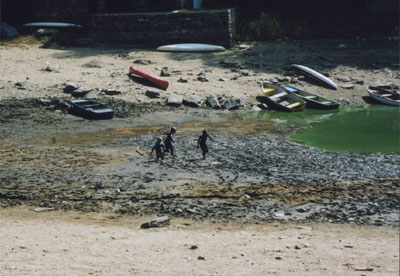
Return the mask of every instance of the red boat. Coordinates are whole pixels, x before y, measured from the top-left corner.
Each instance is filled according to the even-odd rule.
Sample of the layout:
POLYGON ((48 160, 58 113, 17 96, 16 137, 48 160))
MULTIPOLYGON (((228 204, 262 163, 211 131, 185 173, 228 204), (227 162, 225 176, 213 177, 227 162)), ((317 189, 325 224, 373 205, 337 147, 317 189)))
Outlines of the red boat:
POLYGON ((163 90, 167 90, 167 89, 169 85, 168 81, 165 80, 155 75, 132 66, 129 69, 129 74, 134 74, 139 76, 153 83, 157 86, 163 89, 163 90))

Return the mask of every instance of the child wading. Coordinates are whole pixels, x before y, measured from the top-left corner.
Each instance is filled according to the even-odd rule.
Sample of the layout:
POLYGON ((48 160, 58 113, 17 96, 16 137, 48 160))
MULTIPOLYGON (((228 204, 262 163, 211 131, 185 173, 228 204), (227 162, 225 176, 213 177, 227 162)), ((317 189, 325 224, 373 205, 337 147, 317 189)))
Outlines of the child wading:
POLYGON ((164 143, 162 143, 162 138, 160 137, 158 137, 156 143, 152 146, 151 155, 155 149, 156 153, 156 160, 158 161, 160 157, 163 161, 164 157, 164 154, 162 150, 163 147, 164 149, 164 143))
POLYGON ((174 156, 174 149, 173 142, 175 141, 172 135, 176 133, 176 128, 174 127, 172 127, 165 140, 165 148, 164 155, 166 151, 167 152, 171 152, 171 155, 174 156))
POLYGON ((207 139, 207 138, 211 138, 209 139, 214 142, 214 141, 208 134, 206 130, 203 130, 202 135, 200 135, 200 136, 197 143, 197 148, 199 148, 199 145, 202 151, 203 159, 205 159, 206 155, 207 152, 208 154, 208 148, 206 143, 207 139))

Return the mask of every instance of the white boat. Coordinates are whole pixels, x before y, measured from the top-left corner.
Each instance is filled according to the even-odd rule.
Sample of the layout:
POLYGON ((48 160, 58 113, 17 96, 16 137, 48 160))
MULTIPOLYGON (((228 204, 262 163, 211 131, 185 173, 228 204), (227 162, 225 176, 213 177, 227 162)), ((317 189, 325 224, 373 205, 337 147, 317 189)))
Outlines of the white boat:
POLYGON ((78 24, 69 23, 55 22, 35 22, 31 23, 27 23, 22 26, 29 27, 40 27, 57 28, 81 28, 82 26, 78 24))
POLYGON ((371 97, 377 101, 384 104, 396 106, 400 106, 400 93, 394 90, 390 90, 377 86, 367 86, 366 90, 371 97))
POLYGON ((302 73, 314 79, 323 83, 333 89, 337 90, 338 88, 337 86, 332 80, 318 72, 308 67, 302 65, 292 64, 292 67, 296 68, 298 70, 302 73))
POLYGON ((157 48, 158 51, 171 52, 212 52, 225 51, 226 49, 222 46, 208 44, 188 43, 185 43, 181 44, 174 44, 161 46, 157 48))

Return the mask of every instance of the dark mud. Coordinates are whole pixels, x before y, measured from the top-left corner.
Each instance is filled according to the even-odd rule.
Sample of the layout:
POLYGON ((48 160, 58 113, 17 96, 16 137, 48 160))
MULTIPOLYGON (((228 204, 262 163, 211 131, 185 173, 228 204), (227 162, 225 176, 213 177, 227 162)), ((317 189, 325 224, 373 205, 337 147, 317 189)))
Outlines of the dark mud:
POLYGON ((287 139, 287 135, 301 129, 294 126, 254 121, 240 121, 232 112, 217 112, 203 109, 173 108, 157 105, 136 105, 119 102, 110 103, 117 109, 117 118, 105 121, 90 121, 68 114, 68 107, 59 99, 43 100, 8 100, 0 103, 0 183, 0 202, 2 206, 24 204, 70 210, 74 209, 86 211, 111 211, 136 215, 151 214, 176 216, 189 218, 219 220, 238 220, 246 222, 263 222, 277 220, 350 222, 361 224, 395 224, 399 223, 400 155, 383 153, 365 154, 329 152, 295 143, 287 139), (174 159, 168 153, 163 161, 156 162, 155 157, 149 155, 149 150, 156 137, 163 135, 171 125, 178 127, 175 144, 177 155, 174 159), (197 138, 203 128, 207 128, 215 141, 209 143, 210 153, 206 160, 201 160, 201 152, 196 147, 197 138))

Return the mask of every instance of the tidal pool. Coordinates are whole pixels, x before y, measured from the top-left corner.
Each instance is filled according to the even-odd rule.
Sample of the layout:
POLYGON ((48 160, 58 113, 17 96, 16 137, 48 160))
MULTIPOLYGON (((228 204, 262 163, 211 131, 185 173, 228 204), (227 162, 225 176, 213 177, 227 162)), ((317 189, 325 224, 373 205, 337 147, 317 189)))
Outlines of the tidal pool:
POLYGON ((325 111, 321 110, 306 109, 301 112, 289 113, 270 111, 251 115, 251 118, 256 119, 268 120, 286 122, 291 124, 311 126, 306 131, 292 135, 290 138, 295 141, 308 145, 332 151, 345 152, 357 152, 361 153, 376 152, 400 152, 400 108, 381 105, 353 105, 351 106, 343 106, 336 110, 325 111))

